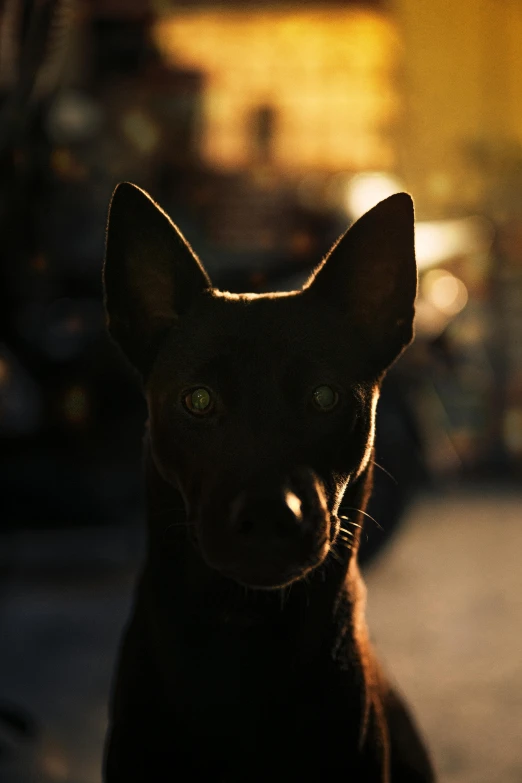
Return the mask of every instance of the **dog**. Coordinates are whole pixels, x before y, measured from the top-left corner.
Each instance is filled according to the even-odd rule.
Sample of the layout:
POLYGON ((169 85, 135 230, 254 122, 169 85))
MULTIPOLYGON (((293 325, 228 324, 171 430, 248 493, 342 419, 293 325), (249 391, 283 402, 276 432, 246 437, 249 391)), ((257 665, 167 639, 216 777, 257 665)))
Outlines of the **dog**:
POLYGON ((123 641, 112 699, 104 762, 105 783, 205 780, 227 783, 342 781, 349 783, 427 783, 435 779, 428 752, 404 701, 383 676, 371 647, 365 620, 365 589, 357 564, 357 551, 371 483, 376 406, 384 373, 412 340, 416 287, 413 201, 407 193, 394 194, 366 213, 343 235, 300 292, 264 294, 233 294, 215 289, 199 259, 170 219, 143 190, 124 182, 114 192, 109 212, 104 279, 108 331, 141 377, 149 414, 144 447, 149 541, 131 616, 123 641))

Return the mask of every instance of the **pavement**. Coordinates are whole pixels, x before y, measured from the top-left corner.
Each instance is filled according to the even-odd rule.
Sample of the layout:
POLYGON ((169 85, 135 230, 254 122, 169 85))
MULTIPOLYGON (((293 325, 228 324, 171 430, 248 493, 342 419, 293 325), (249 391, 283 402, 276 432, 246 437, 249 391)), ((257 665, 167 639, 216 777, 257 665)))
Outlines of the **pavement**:
MULTIPOLYGON (((424 496, 413 505, 396 539, 367 572, 369 624, 375 645, 385 665, 413 707, 434 755, 441 783, 522 783, 522 493, 454 491, 445 495, 424 496)), ((36 721, 36 741, 19 730, 0 729, 0 783, 99 783, 108 694, 117 645, 130 605, 133 583, 142 551, 142 534, 135 528, 88 528, 50 533, 22 533, 0 536, 0 708, 10 705, 27 711, 36 721)))
POLYGON ((383 661, 413 706, 431 747, 442 783, 522 783, 522 494, 459 494, 444 497, 423 499, 410 511, 405 527, 391 549, 368 575, 368 619, 375 643, 383 661))

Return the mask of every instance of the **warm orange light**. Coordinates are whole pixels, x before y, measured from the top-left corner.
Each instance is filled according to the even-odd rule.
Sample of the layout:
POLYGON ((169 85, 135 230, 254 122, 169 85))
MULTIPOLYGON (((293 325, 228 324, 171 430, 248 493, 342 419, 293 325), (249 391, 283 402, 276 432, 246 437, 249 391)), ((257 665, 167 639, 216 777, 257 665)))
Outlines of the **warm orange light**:
POLYGON ((155 29, 156 41, 166 60, 178 66, 198 69, 206 74, 201 145, 204 157, 212 164, 231 169, 248 165, 252 158, 252 120, 261 107, 270 107, 274 117, 273 162, 281 168, 337 170, 344 167, 353 170, 390 168, 394 162, 393 143, 389 132, 396 117, 398 101, 393 78, 399 48, 394 26, 385 16, 368 10, 329 8, 303 11, 277 10, 198 10, 193 12, 181 10, 159 21, 155 29))
POLYGON ((422 281, 422 291, 431 304, 446 315, 451 317, 455 315, 465 307, 468 299, 468 293, 464 283, 447 270, 439 269, 432 269, 425 274, 422 281))
POLYGON ((354 176, 349 182, 345 190, 345 203, 348 213, 353 220, 357 219, 381 201, 395 193, 399 192, 404 189, 399 180, 395 177, 388 173, 382 172, 366 172, 354 176))

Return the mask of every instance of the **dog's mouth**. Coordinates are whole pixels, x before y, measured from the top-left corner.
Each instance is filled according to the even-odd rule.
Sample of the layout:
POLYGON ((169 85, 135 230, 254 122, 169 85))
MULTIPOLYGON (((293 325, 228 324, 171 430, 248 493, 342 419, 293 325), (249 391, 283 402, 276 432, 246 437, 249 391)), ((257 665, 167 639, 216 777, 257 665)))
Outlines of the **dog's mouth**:
POLYGON ((219 569, 223 575, 244 586, 253 589, 273 590, 284 588, 295 582, 305 578, 323 562, 328 553, 329 545, 325 544, 324 551, 318 552, 314 557, 301 564, 288 564, 282 565, 275 563, 236 563, 224 568, 219 569))
POLYGON ((285 573, 276 574, 272 575, 265 572, 245 571, 243 569, 225 570, 220 572, 222 575, 247 588, 255 590, 273 590, 282 589, 303 578, 312 570, 312 566, 301 570, 290 570, 285 573))
POLYGON ((324 562, 329 552, 331 544, 329 536, 325 535, 315 542, 302 542, 301 546, 292 546, 286 542, 267 542, 260 545, 233 545, 224 550, 206 546, 207 542, 200 542, 200 552, 207 565, 222 575, 248 588, 268 590, 283 588, 306 577, 324 562))

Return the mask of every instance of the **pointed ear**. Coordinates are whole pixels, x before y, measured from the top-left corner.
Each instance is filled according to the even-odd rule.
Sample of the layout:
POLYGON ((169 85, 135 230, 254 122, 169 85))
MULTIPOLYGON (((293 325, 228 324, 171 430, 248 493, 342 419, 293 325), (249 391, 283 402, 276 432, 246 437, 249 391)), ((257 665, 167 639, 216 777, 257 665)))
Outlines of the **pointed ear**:
POLYGON ((348 329, 355 329, 373 361, 382 371, 391 364, 411 341, 413 336, 414 303, 416 295, 417 281, 414 241, 414 213, 412 198, 407 193, 398 193, 381 202, 359 219, 340 239, 314 274, 308 285, 311 294, 328 301, 342 312, 348 329))
POLYGON ((167 216, 144 191, 129 183, 121 183, 114 191, 109 211, 104 272, 105 302, 109 332, 136 368, 144 374, 149 370, 163 335, 177 320, 189 305, 194 296, 211 286, 208 276, 186 240, 167 216))

